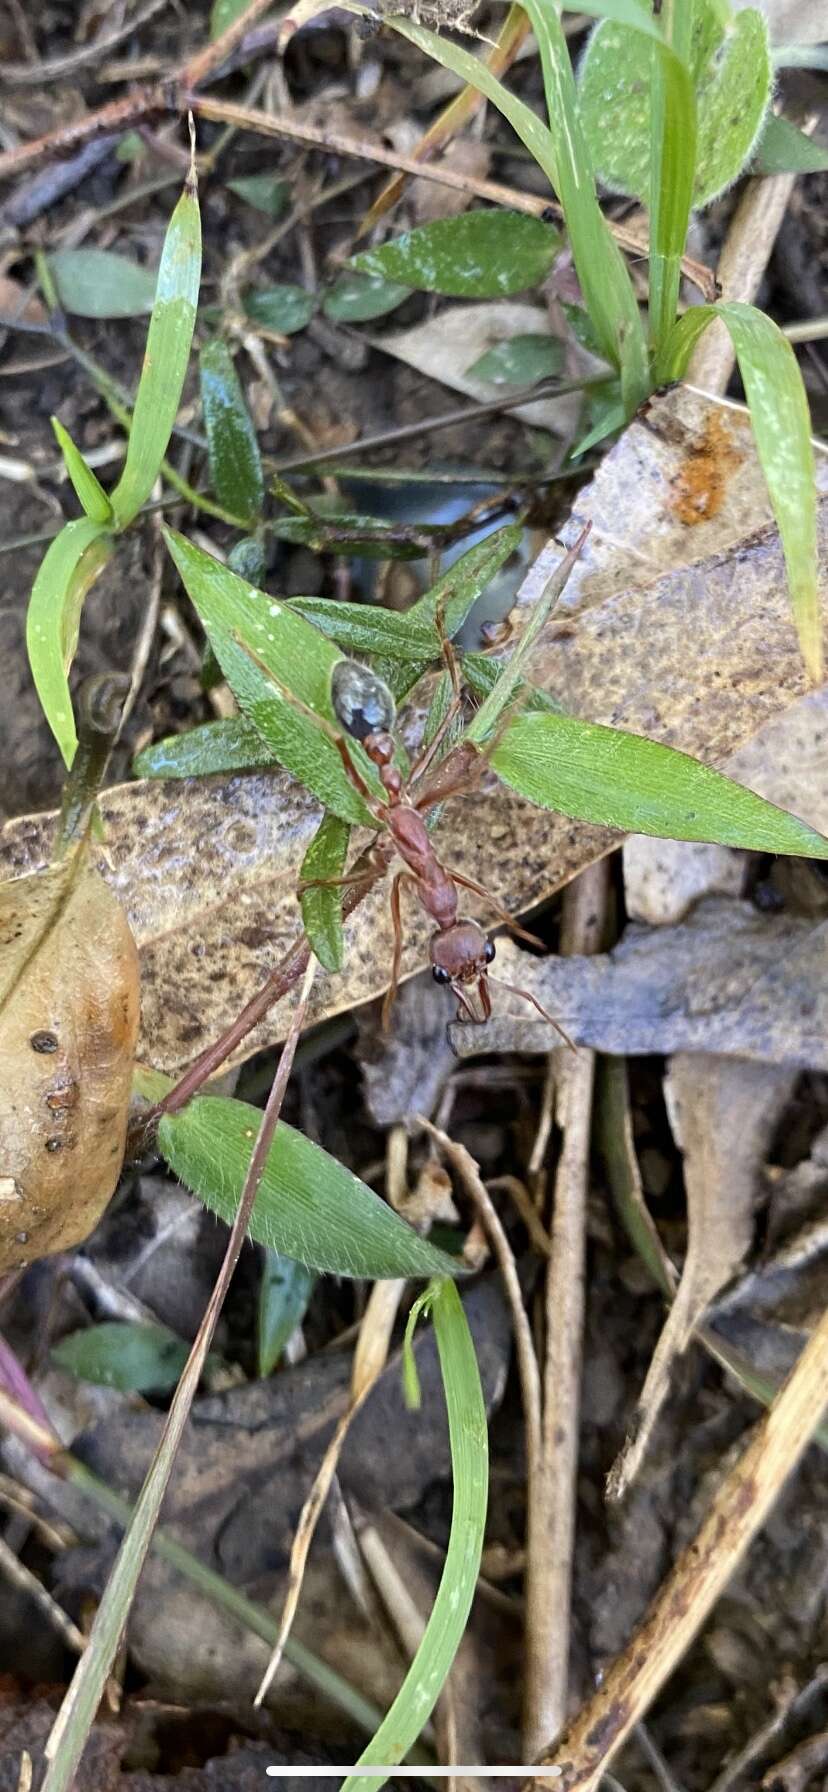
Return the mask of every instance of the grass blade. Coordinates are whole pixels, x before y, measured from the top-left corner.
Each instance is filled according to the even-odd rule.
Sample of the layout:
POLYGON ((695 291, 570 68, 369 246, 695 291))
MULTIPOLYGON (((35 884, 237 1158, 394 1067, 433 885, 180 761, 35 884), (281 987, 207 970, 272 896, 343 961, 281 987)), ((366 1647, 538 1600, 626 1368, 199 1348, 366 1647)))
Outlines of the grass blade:
MULTIPOLYGON (((303 924, 313 952, 325 969, 334 974, 342 969, 344 950, 342 914, 342 888, 319 882, 313 887, 302 890, 300 900, 303 924)), ((300 872, 300 884, 305 881, 338 879, 343 873, 350 834, 350 825, 333 815, 326 815, 305 855, 300 872)))
POLYGON ((52 416, 51 421, 72 485, 86 515, 91 521, 101 524, 111 524, 113 520, 112 506, 106 493, 68 432, 56 416, 52 416))
POLYGON ((123 474, 112 494, 112 506, 120 527, 130 523, 149 496, 163 460, 178 409, 191 349, 201 272, 201 232, 194 158, 182 193, 168 226, 162 253, 143 366, 132 419, 123 474))
POLYGON ((211 480, 216 497, 226 509, 254 524, 260 515, 264 504, 264 483, 257 439, 231 355, 226 343, 219 337, 203 345, 199 357, 202 406, 207 438, 211 480))
POLYGON ((682 262, 692 203, 696 164, 697 128, 696 101, 690 74, 685 62, 668 46, 653 40, 650 46, 651 74, 649 319, 651 340, 656 352, 667 340, 676 318, 682 262))
POLYGON ((757 450, 780 535, 787 569, 792 606, 804 662, 814 683, 821 682, 823 663, 822 633, 817 574, 817 497, 808 400, 793 348, 772 320, 752 306, 734 301, 692 309, 676 324, 664 350, 657 379, 682 378, 696 342, 713 317, 720 317, 731 334, 747 398, 757 450))
POLYGON ((267 1251, 262 1271, 257 1318, 257 1371, 260 1378, 268 1377, 277 1365, 286 1345, 303 1318, 315 1285, 315 1276, 302 1264, 283 1257, 272 1251, 267 1251))
MULTIPOLYGON (((476 1586, 486 1521, 488 1482, 488 1447, 486 1414, 474 1348, 463 1308, 454 1283, 443 1281, 425 1295, 435 1328, 447 1410, 453 1475, 453 1505, 450 1535, 441 1580, 426 1628, 404 1682, 382 1724, 359 1759, 356 1767, 395 1765, 403 1760, 427 1721, 448 1676, 465 1629, 476 1586)), ((354 1772, 346 1780, 341 1792, 376 1792, 386 1779, 354 1772)), ((421 1303, 416 1304, 409 1321, 409 1333, 421 1303)))
POLYGON ((492 756, 492 766, 509 786, 534 803, 571 817, 625 831, 675 839, 714 842, 759 851, 828 859, 828 840, 802 821, 692 757, 644 737, 562 715, 533 712, 514 719, 492 756))
POLYGON ((36 576, 28 606, 26 636, 28 657, 41 706, 68 768, 72 763, 78 743, 67 674, 76 648, 81 610, 85 596, 112 552, 113 542, 109 527, 86 517, 67 523, 49 547, 36 576))

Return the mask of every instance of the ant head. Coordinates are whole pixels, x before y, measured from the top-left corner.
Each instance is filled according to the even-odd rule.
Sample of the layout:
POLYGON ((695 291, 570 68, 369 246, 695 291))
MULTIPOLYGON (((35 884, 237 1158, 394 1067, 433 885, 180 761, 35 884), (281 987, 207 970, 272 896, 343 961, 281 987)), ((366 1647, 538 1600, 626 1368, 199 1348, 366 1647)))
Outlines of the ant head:
POLYGON ((452 986, 468 984, 485 977, 487 967, 495 957, 495 948, 477 921, 459 920, 451 926, 433 933, 430 943, 430 954, 434 981, 452 986))
MULTIPOLYGON (((369 735, 384 735, 393 727, 395 715, 394 698, 385 683, 372 671, 358 662, 343 658, 333 668, 331 684, 331 698, 334 711, 340 724, 354 738, 363 742, 369 735)), ((393 757, 393 741, 389 746, 388 758, 393 757)))

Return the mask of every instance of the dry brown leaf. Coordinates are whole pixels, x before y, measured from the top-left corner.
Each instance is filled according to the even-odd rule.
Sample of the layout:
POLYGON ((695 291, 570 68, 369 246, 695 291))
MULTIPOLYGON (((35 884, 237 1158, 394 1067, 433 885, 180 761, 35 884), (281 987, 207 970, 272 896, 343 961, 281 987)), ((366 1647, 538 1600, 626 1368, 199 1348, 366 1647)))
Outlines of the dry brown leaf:
POLYGON ((139 1013, 137 952, 121 905, 82 849, 60 865, 0 885, 0 1261, 2 1271, 75 1244, 89 1234, 115 1187, 122 1164, 139 1013))
MULTIPOLYGON (((485 403, 499 392, 490 382, 468 372, 482 355, 498 344, 524 334, 552 335, 548 313, 544 308, 519 300, 499 300, 457 306, 440 312, 409 329, 385 332, 370 339, 374 346, 448 388, 485 403)), ((547 429, 558 435, 568 435, 575 430, 583 402, 580 392, 559 398, 545 397, 523 405, 512 414, 534 427, 547 429)), ((600 363, 579 350, 577 364, 581 372, 571 377, 593 377, 600 363)))
MULTIPOLYGON (((587 565, 575 574, 585 613, 553 622, 538 644, 532 676, 575 715, 649 734, 720 766, 804 694, 806 685, 789 608, 782 555, 775 530, 754 528, 761 480, 746 425, 738 413, 725 413, 744 455, 735 474, 738 515, 731 521, 727 501, 714 525, 677 525, 670 510, 682 450, 664 450, 665 432, 687 442, 693 416, 701 433, 710 407, 682 392, 654 402, 607 458, 594 482, 579 495, 578 522, 595 517, 587 565), (654 520, 666 513, 667 573, 657 552, 642 554, 644 511, 654 520)), ((143 1060, 171 1072, 184 1066, 229 1023, 295 938, 299 925, 295 891, 299 865, 318 819, 319 808, 289 777, 279 771, 214 778, 187 785, 142 783, 112 789, 100 800, 114 871, 105 872, 124 904, 142 956, 143 1060)), ((546 898, 615 842, 613 834, 536 809, 496 786, 479 798, 452 802, 434 838, 446 861, 489 887, 497 899, 523 912, 546 898)), ((314 1019, 349 1008, 386 988, 391 952, 387 891, 381 890, 357 909, 346 930, 346 969, 340 977, 316 980, 314 1019)), ((11 822, 0 836, 0 870, 23 872, 47 863, 54 819, 38 815, 11 822)), ((282 1036, 291 1005, 279 1004, 241 1048, 241 1057, 282 1036)), ((408 908, 403 975, 422 967, 427 929, 408 908)), ((828 503, 822 502, 823 565, 828 541, 828 503)), ((814 826, 822 825, 805 800, 795 806, 814 826)), ((764 794, 765 770, 750 781, 764 794)))

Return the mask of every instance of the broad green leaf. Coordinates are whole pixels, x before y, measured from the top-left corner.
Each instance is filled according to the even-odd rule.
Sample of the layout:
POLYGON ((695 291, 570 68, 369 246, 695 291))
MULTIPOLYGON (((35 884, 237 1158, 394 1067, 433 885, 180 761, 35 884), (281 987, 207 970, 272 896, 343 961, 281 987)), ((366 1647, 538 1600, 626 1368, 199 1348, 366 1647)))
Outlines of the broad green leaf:
POLYGON ((410 296, 411 288, 385 279, 372 277, 353 268, 344 270, 327 290, 322 301, 323 313, 333 321, 351 323, 369 321, 386 314, 397 307, 410 296))
POLYGON ((563 360, 563 343, 559 338, 543 333, 527 333, 502 341, 487 351, 465 370, 467 374, 490 382, 494 385, 522 386, 560 372, 563 360))
POLYGON ((211 480, 216 497, 225 509, 253 523, 260 516, 264 502, 264 483, 257 439, 229 349, 223 340, 217 338, 204 344, 199 357, 202 406, 207 438, 211 480))
MULTIPOLYGON (((313 951, 325 969, 334 974, 342 969, 344 950, 342 918, 342 901, 343 891, 341 886, 326 887, 321 883, 316 887, 303 890, 300 897, 303 925, 313 951)), ((300 872, 300 883, 341 878, 343 872, 350 833, 349 824, 329 813, 323 819, 305 855, 300 872)))
POLYGON ((189 360, 197 306, 201 267, 201 228, 194 169, 173 212, 165 237, 140 380, 129 435, 124 471, 110 499, 120 527, 130 523, 148 498, 162 462, 176 416, 189 360))
POLYGON ((260 173, 234 179, 227 182, 228 189, 254 208, 275 219, 282 215, 286 207, 290 193, 290 182, 284 177, 276 174, 260 173))
POLYGON ((787 339, 769 317, 751 306, 733 301, 714 306, 693 307, 676 325, 657 369, 657 379, 682 378, 696 342, 713 317, 720 317, 731 334, 747 399, 756 445, 781 538, 788 575, 793 610, 804 662, 815 683, 821 681, 823 620, 820 613, 817 574, 817 513, 815 471, 808 400, 795 354, 787 339))
POLYGON ((478 210, 426 224, 353 258, 351 266, 375 277, 400 281, 413 288, 455 297, 501 297, 516 293, 538 284, 545 276, 561 247, 561 235, 552 227, 526 214, 501 210, 478 210))
MULTIPOLYGON (((698 135, 693 204, 705 205, 740 174, 757 140, 772 91, 772 73, 767 28, 761 14, 753 8, 742 9, 725 25, 715 0, 695 0, 688 62, 698 110, 698 135)), ((649 21, 639 18, 635 25, 605 20, 594 29, 580 67, 579 94, 584 127, 598 175, 611 189, 648 199, 651 129, 650 57, 645 39, 649 21)))
MULTIPOLYGON (((285 1123, 279 1122, 252 1213, 249 1237, 311 1268, 345 1276, 368 1278, 446 1276, 462 1273, 461 1266, 433 1247, 394 1213, 370 1188, 315 1143, 285 1123)), ((161 1118, 158 1136, 160 1150, 177 1177, 227 1224, 231 1224, 261 1121, 261 1111, 240 1101, 216 1097, 197 1097, 181 1114, 161 1118)))
POLYGON ((425 557, 432 549, 431 534, 437 532, 435 525, 422 525, 420 532, 423 539, 419 541, 406 540, 401 534, 398 525, 388 520, 367 515, 343 512, 334 515, 292 516, 280 518, 270 526, 271 533, 281 540, 311 547, 317 552, 343 554, 368 558, 411 560, 425 557))
POLYGON ((126 318, 151 313, 156 285, 156 272, 112 251, 80 248, 58 250, 47 256, 48 266, 55 284, 61 305, 70 314, 96 319, 126 318))
POLYGON ((652 388, 646 340, 638 305, 627 267, 598 203, 589 148, 580 113, 578 97, 560 14, 544 0, 527 0, 525 9, 533 27, 541 59, 547 112, 557 170, 557 190, 564 212, 575 266, 586 305, 604 357, 619 370, 625 410, 630 416, 652 388))
POLYGON ((242 717, 232 717, 193 728, 185 733, 166 737, 143 749, 134 759, 133 772, 136 777, 157 778, 187 778, 274 765, 274 756, 252 724, 242 717))
POLYGON ((112 552, 113 540, 108 526, 85 517, 66 524, 48 548, 37 574, 28 605, 26 636, 28 658, 41 706, 67 766, 71 766, 77 744, 77 738, 67 675, 76 649, 81 610, 85 596, 112 552))
MULTIPOLYGON (((337 726, 331 703, 330 688, 333 665, 342 657, 321 632, 303 619, 293 608, 258 591, 178 533, 165 529, 165 540, 219 662, 241 708, 271 751, 272 758, 284 765, 334 813, 357 825, 371 825, 371 816, 347 776, 337 746, 314 717, 322 717, 332 729, 337 726), (286 698, 287 689, 306 707, 297 707, 286 698)), ((375 772, 356 741, 349 747, 368 783, 380 794, 375 772)))
POLYGON ((232 25, 245 9, 250 0, 213 0, 210 16, 210 37, 213 42, 219 37, 232 25))
POLYGON ((262 1269, 257 1320, 257 1368, 260 1379, 268 1377, 276 1366, 289 1339, 303 1318, 315 1284, 315 1275, 305 1266, 267 1249, 262 1269))
POLYGON ((448 1418, 453 1484, 451 1529, 441 1579, 427 1625, 402 1686, 379 1729, 360 1757, 355 1771, 345 1781, 341 1792, 376 1792, 391 1775, 359 1774, 359 1767, 393 1767, 403 1760, 427 1721, 446 1682, 466 1625, 477 1583, 485 1529, 488 1495, 488 1446, 486 1413, 474 1347, 462 1305, 454 1283, 443 1281, 425 1297, 434 1323, 448 1418))
POLYGON ((58 418, 53 415, 51 421, 72 485, 87 517, 95 523, 110 524, 113 520, 113 511, 108 497, 93 471, 58 418))
POLYGON ((531 802, 581 820, 626 831, 673 839, 713 842, 762 852, 828 858, 828 840, 798 819, 692 757, 644 737, 562 715, 531 713, 515 718, 492 755, 491 764, 504 781, 531 802))
POLYGON ((828 171, 828 149, 816 142, 785 116, 771 113, 767 117, 751 166, 752 174, 767 175, 789 172, 806 173, 828 171))
POLYGON ((267 288, 247 291, 244 299, 245 311, 250 319, 266 328, 284 335, 290 335, 304 329, 314 314, 317 306, 317 296, 299 285, 284 283, 267 288))
POLYGON ((150 1322, 111 1322, 97 1324, 70 1334, 52 1349, 51 1356, 58 1365, 81 1380, 118 1389, 123 1392, 162 1393, 175 1386, 189 1354, 189 1345, 166 1326, 150 1322))

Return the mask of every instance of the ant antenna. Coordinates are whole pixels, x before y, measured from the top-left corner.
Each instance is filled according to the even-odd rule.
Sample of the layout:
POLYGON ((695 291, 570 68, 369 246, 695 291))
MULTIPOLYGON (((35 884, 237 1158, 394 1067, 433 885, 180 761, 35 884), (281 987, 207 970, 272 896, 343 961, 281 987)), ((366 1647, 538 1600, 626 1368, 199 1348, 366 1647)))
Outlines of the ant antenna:
POLYGON ((528 991, 491 974, 487 973, 489 982, 517 996, 531 1004, 545 1020, 549 1022, 560 1036, 566 1045, 573 1053, 577 1053, 577 1047, 566 1031, 549 1011, 528 991))

